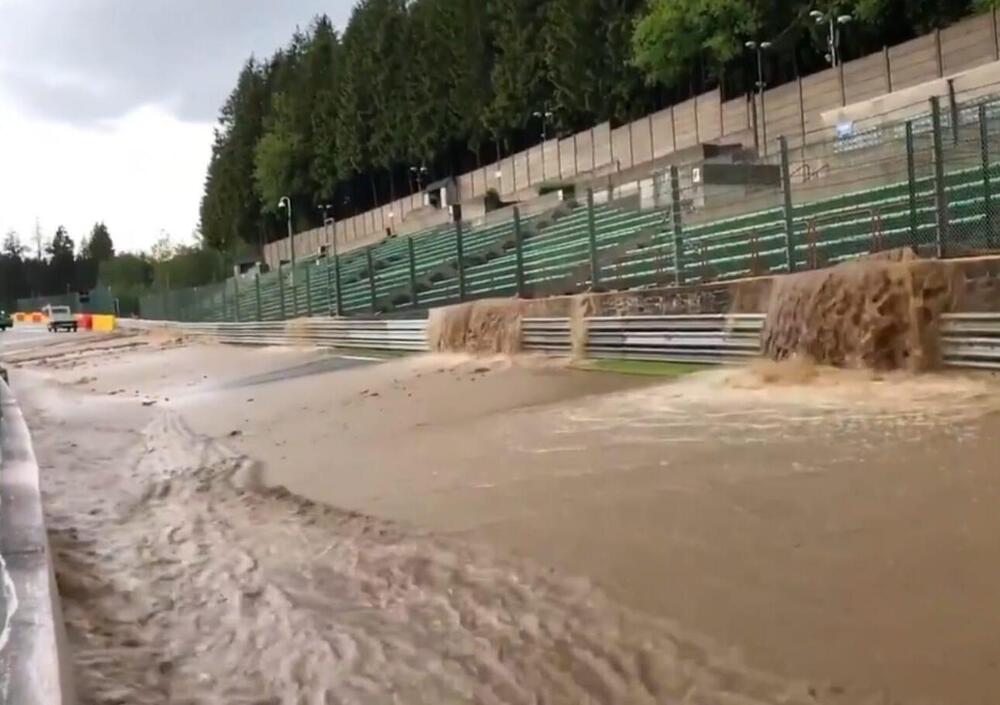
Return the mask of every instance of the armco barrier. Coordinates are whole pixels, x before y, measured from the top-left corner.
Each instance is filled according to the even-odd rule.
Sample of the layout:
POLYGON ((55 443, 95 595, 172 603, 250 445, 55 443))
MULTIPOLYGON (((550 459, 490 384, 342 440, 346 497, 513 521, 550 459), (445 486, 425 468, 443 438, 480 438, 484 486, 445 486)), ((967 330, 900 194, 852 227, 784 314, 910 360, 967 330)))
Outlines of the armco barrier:
POLYGON ((945 360, 951 366, 1000 370, 1000 313, 961 313, 946 315, 942 329, 942 341, 945 360))
POLYGON ((141 321, 122 319, 119 322, 123 328, 164 328, 175 329, 189 335, 207 337, 224 343, 258 345, 312 345, 329 347, 374 349, 417 352, 427 350, 427 320, 367 320, 343 318, 317 318, 282 321, 269 321, 250 323, 186 323, 141 321))
POLYGON ((2 628, 0 632, 0 677, 2 702, 11 704, 68 705, 74 701, 73 686, 61 612, 42 511, 38 469, 28 429, 14 396, 7 384, 0 382, 0 530, 0 577, 3 583, 2 628))
MULTIPOLYGON (((723 314, 696 315, 668 316, 598 317, 585 319, 582 352, 589 357, 719 364, 745 360, 758 354, 764 317, 760 314, 727 315, 723 314)), ((224 343, 260 345, 309 345, 406 351, 424 351, 428 349, 426 320, 365 320, 345 318, 310 318, 290 321, 274 321, 250 323, 188 323, 123 320, 121 326, 135 328, 172 328, 190 335, 210 337, 224 343)), ((943 316, 942 337, 944 361, 948 366, 1000 370, 1000 313, 957 313, 943 316)), ((573 332, 569 318, 526 318, 521 323, 523 349, 566 355, 573 353, 573 332)))
MULTIPOLYGON (((705 315, 586 318, 586 356, 593 357, 716 364, 738 361, 758 354, 760 346, 759 338, 764 319, 762 314, 741 315, 705 315)), ((954 367, 1000 370, 1000 313, 955 313, 944 315, 942 325, 942 351, 945 364, 954 367)), ((572 350, 570 320, 565 318, 525 319, 522 324, 523 345, 525 349, 565 354, 572 350)))

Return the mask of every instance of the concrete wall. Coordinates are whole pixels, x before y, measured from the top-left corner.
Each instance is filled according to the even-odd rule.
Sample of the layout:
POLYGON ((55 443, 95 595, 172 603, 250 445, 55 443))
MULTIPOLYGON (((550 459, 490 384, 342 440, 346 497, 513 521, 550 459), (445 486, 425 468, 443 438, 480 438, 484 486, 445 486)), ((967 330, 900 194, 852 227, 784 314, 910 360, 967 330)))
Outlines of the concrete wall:
POLYGON ((673 108, 669 107, 649 116, 652 130, 653 152, 654 158, 659 158, 676 151, 673 124, 673 108))
MULTIPOLYGON (((548 306, 557 316, 560 303, 570 312, 584 300, 590 316, 624 316, 726 313, 734 314, 767 313, 773 282, 782 276, 769 276, 683 287, 671 287, 559 297, 539 301, 539 306, 548 306)), ((941 269, 950 285, 946 312, 1000 312, 1000 257, 978 257, 943 261, 927 261, 922 265, 929 269, 941 269)))
POLYGON ((673 106, 674 147, 678 150, 698 144, 696 105, 698 98, 696 97, 673 106))
POLYGON ((618 171, 630 168, 633 166, 630 136, 630 125, 627 124, 611 131, 611 160, 616 170, 618 171))
POLYGON ((597 170, 612 163, 611 134, 610 124, 606 122, 592 128, 593 146, 593 170, 597 170))
POLYGON ((706 143, 716 141, 722 137, 721 112, 721 93, 718 89, 699 96, 697 100, 697 131, 699 143, 706 143))
MULTIPOLYGON (((462 199, 480 198, 492 187, 505 197, 524 195, 543 181, 609 173, 639 166, 695 144, 719 141, 755 144, 750 104, 743 96, 722 103, 719 90, 714 90, 617 128, 605 123, 560 140, 552 140, 457 178, 462 199), (499 170, 502 175, 499 183, 494 174, 499 170)), ((867 101, 1000 60, 996 13, 986 13, 963 20, 947 28, 798 80, 771 88, 764 94, 767 140, 760 150, 774 154, 778 135, 785 135, 792 147, 806 142, 830 138, 834 134, 821 115, 838 108, 867 101)), ((389 222, 398 233, 410 232, 428 224, 425 216, 410 218, 410 213, 422 207, 418 195, 383 206, 381 216, 354 217, 338 227, 338 243, 346 250, 381 238, 389 222)), ((963 100, 996 89, 962 84, 963 100)), ((273 243, 264 249, 269 263, 282 251, 287 259, 288 250, 273 243)), ((766 130, 761 119, 760 132, 766 130)))
MULTIPOLYGON (((69 705, 76 702, 71 653, 68 647, 42 507, 38 467, 28 428, 14 395, 6 383, 0 381, 0 448, 2 459, 0 486, 3 498, 3 510, 0 514, 0 549, 3 553, 5 578, 17 597, 17 611, 7 625, 6 648, 0 656, 0 677, 4 683, 2 702, 16 704, 69 705)), ((13 604, 3 604, 3 610, 13 610, 13 604)))
POLYGON ((576 175, 577 171, 576 148, 576 140, 575 136, 571 136, 560 141, 558 145, 559 154, 560 170, 559 178, 564 179, 570 178, 576 175))
POLYGON ((640 164, 652 161, 653 157, 652 128, 651 116, 647 116, 635 122, 632 125, 631 137, 633 158, 635 164, 640 164))

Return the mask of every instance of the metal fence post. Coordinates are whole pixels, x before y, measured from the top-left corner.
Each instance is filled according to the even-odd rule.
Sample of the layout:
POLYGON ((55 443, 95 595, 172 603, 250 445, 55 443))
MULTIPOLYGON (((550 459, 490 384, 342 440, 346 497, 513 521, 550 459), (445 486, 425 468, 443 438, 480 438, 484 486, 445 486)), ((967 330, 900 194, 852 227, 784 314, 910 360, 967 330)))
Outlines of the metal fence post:
POLYGON ((306 315, 307 317, 312 315, 312 305, 311 282, 311 266, 307 266, 305 269, 305 273, 306 303, 306 315))
POLYGON ((936 234, 936 253, 938 257, 944 257, 947 251, 948 233, 948 208, 946 195, 942 137, 939 100, 937 96, 930 98, 933 138, 934 168, 934 179, 937 233, 936 234))
POLYGON ((263 321, 261 288, 260 277, 259 271, 255 276, 255 292, 256 314, 257 321, 263 321))
POLYGON ((781 159, 781 175, 784 199, 783 204, 784 212, 785 230, 786 266, 788 273, 794 273, 795 267, 794 223, 787 139, 782 135, 779 140, 781 159))
POLYGON ((954 83, 954 79, 947 80, 951 128, 953 144, 957 146, 960 142, 959 125, 960 114, 956 97, 954 83))
POLYGON ((280 305, 280 315, 282 320, 286 320, 286 312, 285 291, 284 280, 283 265, 279 262, 278 269, 279 297, 280 305))
POLYGON ((671 190, 671 218, 672 222, 675 280, 677 286, 684 286, 683 257, 683 227, 681 207, 679 176, 679 171, 676 165, 670 165, 669 174, 671 190))
POLYGON ((407 237, 408 262, 409 270, 409 281, 411 304, 413 306, 419 305, 419 294, 417 285, 416 268, 415 245, 413 237, 407 237))
POLYGON ((233 284, 234 292, 234 316, 235 322, 239 323, 241 321, 240 308, 239 278, 240 277, 234 275, 233 279, 234 285, 233 284))
POLYGON ((980 138, 984 206, 987 231, 987 242, 990 247, 994 246, 997 236, 996 221, 992 205, 989 144, 989 134, 985 104, 980 104, 978 111, 980 138))
POLYGON ((377 293, 374 266, 372 254, 372 248, 370 245, 365 251, 366 255, 367 269, 368 269, 370 289, 370 302, 371 312, 374 313, 377 311, 377 293))
POLYGON ((587 212, 590 255, 591 281, 591 290, 595 291, 599 289, 600 283, 600 276, 598 256, 596 224, 593 188, 588 188, 587 193, 587 212))
POLYGON ((466 295, 464 261, 464 252, 463 231, 461 219, 456 219, 455 224, 456 251, 457 259, 458 289, 458 296, 460 301, 465 301, 466 295))
POLYGON ((913 126, 911 121, 907 121, 905 125, 905 138, 907 165, 908 187, 909 222, 911 240, 914 245, 918 244, 918 226, 916 192, 917 188, 914 155, 913 126))
POLYGON ((526 294, 525 287, 523 247, 523 234, 521 224, 519 208, 516 205, 513 209, 513 215, 515 246, 516 268, 515 272, 516 280, 517 294, 519 298, 524 298, 526 294))
POLYGON ((340 254, 334 254, 334 276, 335 284, 336 306, 336 315, 341 318, 344 314, 344 310, 342 300, 342 292, 340 268, 340 254))
POLYGON ((327 259, 326 264, 327 304, 326 315, 334 315, 335 311, 335 295, 333 271, 332 265, 329 259, 327 259))

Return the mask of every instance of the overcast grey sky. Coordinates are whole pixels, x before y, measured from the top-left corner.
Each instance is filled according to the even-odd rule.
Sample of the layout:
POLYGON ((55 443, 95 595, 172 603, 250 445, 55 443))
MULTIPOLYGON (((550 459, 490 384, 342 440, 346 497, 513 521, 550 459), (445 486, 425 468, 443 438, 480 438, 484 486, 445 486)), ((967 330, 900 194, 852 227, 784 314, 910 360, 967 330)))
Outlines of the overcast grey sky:
POLYGON ((47 235, 59 224, 66 225, 77 242, 95 220, 106 220, 118 245, 132 249, 149 246, 164 229, 178 239, 186 239, 197 222, 197 209, 217 111, 250 53, 263 57, 287 42, 297 25, 304 28, 318 13, 325 13, 342 29, 354 0, 0 0, 0 232, 16 228, 26 240, 38 217, 47 235))

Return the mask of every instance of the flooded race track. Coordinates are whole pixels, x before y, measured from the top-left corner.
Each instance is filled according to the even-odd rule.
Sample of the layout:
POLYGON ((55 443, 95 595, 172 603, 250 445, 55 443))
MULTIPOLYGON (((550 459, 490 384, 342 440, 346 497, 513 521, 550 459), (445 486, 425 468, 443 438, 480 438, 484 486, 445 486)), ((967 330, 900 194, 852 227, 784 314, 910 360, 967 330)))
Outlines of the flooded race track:
POLYGON ((573 370, 547 360, 436 355, 343 367, 313 351, 228 349, 171 343, 26 363, 14 374, 38 451, 59 581, 85 702, 310 703, 991 703, 1000 665, 1000 617, 992 607, 1000 585, 1000 520, 997 516, 1000 386, 984 376, 875 374, 819 369, 794 362, 704 372, 665 382, 573 370))

